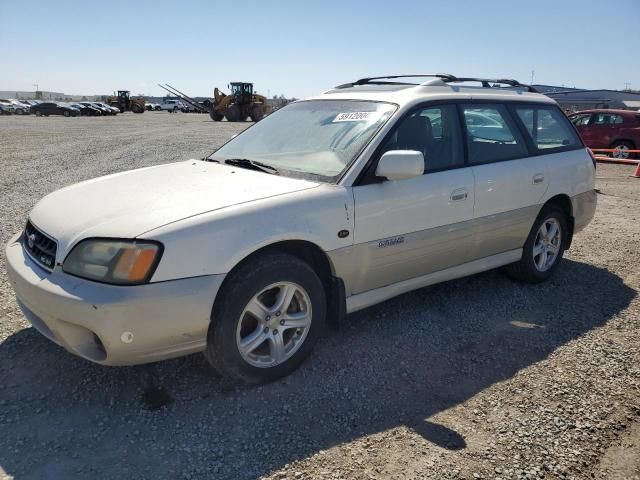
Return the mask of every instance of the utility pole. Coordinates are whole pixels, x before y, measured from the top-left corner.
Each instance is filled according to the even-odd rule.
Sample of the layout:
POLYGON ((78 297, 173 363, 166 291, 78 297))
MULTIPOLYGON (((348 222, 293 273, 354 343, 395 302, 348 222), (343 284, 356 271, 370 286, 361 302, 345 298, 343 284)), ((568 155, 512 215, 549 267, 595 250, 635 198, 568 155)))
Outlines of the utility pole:
POLYGON ((629 82, 624 82, 625 88, 624 90, 629 92, 630 88, 631 83, 629 82))
POLYGON ((532 86, 534 82, 535 70, 532 69, 531 74, 531 79, 530 83, 532 86))

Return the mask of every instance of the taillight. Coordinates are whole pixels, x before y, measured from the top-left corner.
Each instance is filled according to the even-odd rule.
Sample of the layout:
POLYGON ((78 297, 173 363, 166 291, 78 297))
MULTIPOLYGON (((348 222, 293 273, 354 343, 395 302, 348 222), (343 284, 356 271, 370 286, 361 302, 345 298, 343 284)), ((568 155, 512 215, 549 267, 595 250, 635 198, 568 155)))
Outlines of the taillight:
POLYGON ((596 167, 597 169, 597 163, 595 155, 591 149, 589 148, 587 148, 587 150, 592 160, 595 169, 596 167))

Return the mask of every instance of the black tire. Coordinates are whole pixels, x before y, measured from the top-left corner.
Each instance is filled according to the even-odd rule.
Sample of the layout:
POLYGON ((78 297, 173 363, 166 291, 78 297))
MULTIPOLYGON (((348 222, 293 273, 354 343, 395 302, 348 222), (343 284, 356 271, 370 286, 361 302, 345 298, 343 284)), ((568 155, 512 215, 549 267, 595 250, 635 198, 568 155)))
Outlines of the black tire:
POLYGON ((224 114, 222 114, 216 111, 212 110, 211 112, 210 110, 210 116, 212 120, 218 122, 223 120, 224 116, 224 114))
POLYGON ((40 110, 36 110, 35 115, 38 116, 38 117, 43 115, 41 111, 40 110))
POLYGON ((64 111, 63 114, 65 117, 69 117, 71 116, 71 112, 67 111, 64 111))
MULTIPOLYGON (((609 147, 612 149, 630 150, 634 150, 634 144, 629 141, 616 141, 609 147)), ((636 155, 632 153, 620 152, 622 153, 612 152, 610 156, 614 158, 625 159, 632 159, 636 157, 636 155)))
POLYGON ((262 255, 244 264, 230 274, 218 295, 213 309, 211 323, 208 331, 207 346, 204 355, 211 365, 223 376, 243 383, 252 384, 268 382, 287 375, 296 369, 310 353, 324 330, 326 317, 326 298, 323 284, 313 269, 306 263, 296 257, 282 253, 275 252, 262 255), (283 362, 271 367, 259 367, 252 365, 243 358, 237 346, 236 335, 239 321, 245 308, 253 297, 270 285, 284 281, 296 283, 306 291, 311 303, 312 319, 306 337, 292 356, 283 362))
POLYGON ((225 114, 227 121, 232 122, 236 122, 241 120, 241 110, 239 106, 235 104, 229 104, 226 109, 225 114))
POLYGON ((561 262, 565 248, 568 233, 566 214, 562 209, 555 205, 548 205, 543 208, 536 219, 524 245, 523 250, 523 254, 521 260, 505 267, 505 271, 509 277, 517 281, 528 283, 539 283, 544 281, 551 277, 561 262), (542 272, 536 265, 533 253, 534 245, 541 225, 549 219, 556 219, 560 226, 560 234, 559 249, 554 260, 552 265, 542 272))
POLYGON ((252 108, 250 116, 253 122, 257 122, 261 120, 264 116, 264 111, 262 107, 258 105, 256 105, 252 108))

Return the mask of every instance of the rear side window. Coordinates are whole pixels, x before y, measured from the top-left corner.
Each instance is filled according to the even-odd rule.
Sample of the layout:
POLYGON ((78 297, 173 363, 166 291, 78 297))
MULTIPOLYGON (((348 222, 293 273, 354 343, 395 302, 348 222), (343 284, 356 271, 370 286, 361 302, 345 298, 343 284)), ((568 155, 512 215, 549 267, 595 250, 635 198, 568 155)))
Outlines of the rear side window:
POLYGON ((600 113, 598 114, 594 114, 593 118, 590 124, 597 125, 606 125, 623 124, 623 118, 621 115, 605 113, 600 113))
POLYGON ((580 146, 581 143, 575 131, 571 126, 565 115, 559 109, 552 107, 544 107, 524 106, 515 108, 517 115, 524 125, 526 130, 537 149, 541 150, 580 146))
POLYGON ((506 108, 502 105, 463 105, 462 109, 464 118, 469 162, 473 164, 485 163, 522 157, 528 154, 527 146, 518 129, 506 108))

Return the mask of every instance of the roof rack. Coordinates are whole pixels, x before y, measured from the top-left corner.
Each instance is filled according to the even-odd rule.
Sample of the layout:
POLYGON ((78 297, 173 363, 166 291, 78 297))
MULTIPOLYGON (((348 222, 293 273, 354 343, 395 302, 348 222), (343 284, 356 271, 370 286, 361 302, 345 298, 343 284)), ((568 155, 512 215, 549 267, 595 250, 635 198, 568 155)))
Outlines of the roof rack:
POLYGON ((530 85, 520 83, 520 82, 514 79, 492 79, 469 77, 462 77, 460 78, 456 78, 453 82, 472 82, 470 81, 480 82, 484 88, 493 88, 497 84, 507 85, 511 87, 517 87, 526 88, 528 92, 535 93, 539 93, 537 89, 530 85))
MULTIPOLYGON (((511 87, 517 87, 526 88, 528 92, 539 93, 535 88, 529 85, 520 83, 519 81, 512 79, 491 79, 471 77, 457 77, 453 75, 444 73, 437 73, 433 74, 396 75, 394 75, 363 78, 352 82, 336 86, 335 89, 342 89, 369 84, 372 85, 420 85, 415 83, 392 81, 386 81, 407 78, 418 78, 425 77, 438 79, 445 83, 462 82, 477 82, 481 83, 483 88, 494 88, 496 84, 507 85, 511 87)), ((428 83, 419 84, 421 85, 427 85, 428 83)))
POLYGON ((416 78, 427 77, 451 80, 456 78, 452 75, 441 73, 436 73, 432 74, 414 74, 382 76, 370 77, 360 79, 353 82, 347 83, 333 87, 339 89, 350 88, 350 87, 368 84, 389 84, 412 85, 418 85, 414 83, 378 81, 381 80, 389 80, 405 78, 416 78))

